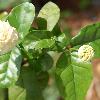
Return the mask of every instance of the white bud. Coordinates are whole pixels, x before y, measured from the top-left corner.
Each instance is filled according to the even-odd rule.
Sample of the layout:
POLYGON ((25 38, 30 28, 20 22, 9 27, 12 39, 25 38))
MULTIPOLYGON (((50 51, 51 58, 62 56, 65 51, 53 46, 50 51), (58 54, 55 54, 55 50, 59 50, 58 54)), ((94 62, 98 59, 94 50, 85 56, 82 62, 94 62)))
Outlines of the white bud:
POLYGON ((15 47, 18 41, 18 34, 15 28, 11 26, 10 25, 8 21, 7 22, 3 21, 0 20, 0 55, 1 55, 8 52, 13 48, 15 47))
POLYGON ((85 45, 81 46, 78 50, 78 54, 79 58, 83 61, 88 61, 92 59, 94 55, 94 51, 92 47, 88 45, 85 45))

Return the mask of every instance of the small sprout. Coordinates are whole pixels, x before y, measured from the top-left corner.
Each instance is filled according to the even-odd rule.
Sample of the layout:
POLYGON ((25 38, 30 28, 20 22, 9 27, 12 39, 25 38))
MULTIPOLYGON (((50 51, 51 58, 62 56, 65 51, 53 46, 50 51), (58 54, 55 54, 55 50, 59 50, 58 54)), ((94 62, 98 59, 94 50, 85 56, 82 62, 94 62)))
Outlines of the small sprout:
POLYGON ((0 20, 0 55, 4 54, 8 52, 13 48, 15 47, 18 41, 18 34, 15 28, 11 26, 10 25, 8 21, 7 22, 3 21, 0 20))
POLYGON ((78 54, 79 58, 83 61, 89 61, 93 58, 94 54, 94 51, 92 47, 88 45, 85 45, 81 46, 78 50, 78 54))

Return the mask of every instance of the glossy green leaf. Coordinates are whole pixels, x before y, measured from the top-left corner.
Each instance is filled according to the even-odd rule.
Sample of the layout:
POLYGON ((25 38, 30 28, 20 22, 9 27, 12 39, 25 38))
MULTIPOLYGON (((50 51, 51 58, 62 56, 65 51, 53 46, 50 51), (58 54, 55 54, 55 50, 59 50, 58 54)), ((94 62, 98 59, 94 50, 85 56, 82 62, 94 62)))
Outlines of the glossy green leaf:
POLYGON ((100 39, 100 23, 94 23, 96 24, 87 25, 86 27, 82 28, 78 34, 77 36, 76 34, 76 36, 72 38, 71 43, 72 46, 82 45, 83 44, 94 41, 98 39, 100 39))
POLYGON ((73 52, 71 55, 71 64, 62 72, 60 76, 62 80, 65 87, 65 91, 67 96, 66 96, 65 100, 84 100, 89 87, 92 80, 92 66, 90 62, 82 62, 77 56, 77 52, 73 52))
POLYGON ((31 50, 35 50, 35 51, 37 50, 41 50, 45 48, 45 49, 48 48, 52 48, 52 47, 55 43, 55 39, 51 36, 54 35, 50 32, 45 30, 35 30, 31 29, 30 32, 25 38, 23 42, 23 43, 24 48, 28 51, 31 50))
POLYGON ((14 85, 18 78, 20 68, 21 64, 21 58, 22 60, 21 55, 21 54, 18 48, 14 48, 11 53, 10 53, 0 56, 0 87, 8 87, 12 85, 14 85))
POLYGON ((44 5, 44 6, 40 11, 38 17, 40 17, 46 19, 47 23, 47 30, 52 31, 52 30, 58 21, 60 16, 60 10, 57 5, 52 2, 48 2, 48 3, 44 5))
POLYGON ((29 43, 30 44, 27 44, 23 42, 24 47, 27 51, 30 50, 41 50, 45 48, 49 48, 53 46, 55 44, 55 40, 53 39, 42 39, 44 40, 34 41, 34 40, 29 43))
POLYGON ((19 37, 22 39, 28 34, 29 30, 34 19, 35 13, 35 8, 33 4, 26 2, 27 3, 23 3, 12 9, 12 10, 9 15, 7 19, 11 25, 11 26, 15 27, 19 34, 19 37))

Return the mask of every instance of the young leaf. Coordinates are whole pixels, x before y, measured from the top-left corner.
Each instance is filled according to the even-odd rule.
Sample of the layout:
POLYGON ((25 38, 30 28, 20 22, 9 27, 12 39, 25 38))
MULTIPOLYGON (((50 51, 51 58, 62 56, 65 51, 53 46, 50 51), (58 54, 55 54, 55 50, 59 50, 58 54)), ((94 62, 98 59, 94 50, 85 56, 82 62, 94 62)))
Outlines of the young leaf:
POLYGON ((83 62, 77 57, 77 53, 75 52, 74 51, 71 55, 71 64, 67 67, 66 68, 61 74, 60 76, 63 82, 63 85, 65 86, 65 90, 67 97, 66 95, 65 100, 84 100, 88 89, 92 79, 92 67, 90 62, 83 62))
POLYGON ((60 16, 60 10, 57 5, 52 2, 48 2, 48 3, 44 5, 44 6, 40 11, 38 17, 44 18, 47 22, 47 30, 52 31, 52 30, 58 21, 60 16))
POLYGON ((83 44, 94 41, 98 39, 100 39, 100 23, 96 23, 94 24, 88 25, 80 30, 79 34, 72 38, 71 43, 72 46, 82 45, 83 44))
POLYGON ((35 8, 33 4, 26 2, 27 3, 23 3, 12 9, 12 10, 9 15, 7 19, 11 25, 11 26, 15 27, 19 34, 19 37, 22 39, 28 34, 30 27, 34 19, 35 13, 35 8))
POLYGON ((14 48, 11 53, 10 53, 0 56, 0 87, 8 87, 15 84, 16 80, 17 81, 20 68, 21 64, 21 61, 22 57, 21 59, 21 54, 18 48, 14 48))

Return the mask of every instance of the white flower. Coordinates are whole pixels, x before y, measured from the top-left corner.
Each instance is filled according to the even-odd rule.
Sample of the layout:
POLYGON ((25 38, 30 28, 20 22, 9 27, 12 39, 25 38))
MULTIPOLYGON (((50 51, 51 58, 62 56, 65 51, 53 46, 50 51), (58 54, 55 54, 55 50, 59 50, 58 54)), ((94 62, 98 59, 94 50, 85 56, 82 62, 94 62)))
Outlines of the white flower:
POLYGON ((92 59, 94 55, 94 51, 92 47, 88 45, 84 45, 80 47, 78 51, 78 55, 81 60, 84 61, 88 61, 92 59))
POLYGON ((7 22, 3 21, 0 20, 0 55, 1 55, 8 52, 13 48, 15 47, 18 41, 18 34, 15 28, 11 26, 10 25, 8 21, 7 22))

